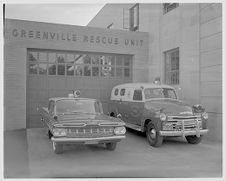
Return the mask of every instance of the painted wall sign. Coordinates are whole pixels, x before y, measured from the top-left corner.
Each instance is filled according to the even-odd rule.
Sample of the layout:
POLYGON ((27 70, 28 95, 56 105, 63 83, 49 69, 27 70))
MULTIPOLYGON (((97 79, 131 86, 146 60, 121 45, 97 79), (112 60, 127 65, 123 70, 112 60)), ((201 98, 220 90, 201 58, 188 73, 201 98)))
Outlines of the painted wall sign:
POLYGON ((126 46, 142 47, 143 45, 143 40, 141 39, 129 39, 127 38, 121 39, 117 37, 113 36, 108 36, 90 35, 74 33, 55 32, 45 31, 33 30, 17 29, 13 29, 12 32, 12 36, 16 38, 38 39, 41 40, 54 40, 61 41, 76 42, 80 42, 94 44, 113 45, 118 45, 123 44, 126 46))

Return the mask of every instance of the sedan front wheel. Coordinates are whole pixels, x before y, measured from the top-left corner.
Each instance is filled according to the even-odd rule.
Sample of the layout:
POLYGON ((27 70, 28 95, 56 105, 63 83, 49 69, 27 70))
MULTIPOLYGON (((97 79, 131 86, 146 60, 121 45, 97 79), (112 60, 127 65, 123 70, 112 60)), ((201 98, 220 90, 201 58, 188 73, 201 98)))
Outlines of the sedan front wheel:
POLYGON ((53 149, 53 150, 56 154, 60 154, 63 153, 63 144, 57 143, 53 141, 52 143, 53 149))

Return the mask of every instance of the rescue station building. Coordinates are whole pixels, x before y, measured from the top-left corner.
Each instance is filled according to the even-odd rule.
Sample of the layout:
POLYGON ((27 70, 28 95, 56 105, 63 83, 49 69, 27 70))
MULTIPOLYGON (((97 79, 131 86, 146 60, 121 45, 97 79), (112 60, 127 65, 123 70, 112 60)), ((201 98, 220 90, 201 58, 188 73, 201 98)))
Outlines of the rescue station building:
POLYGON ((37 107, 48 105, 48 98, 53 97, 65 97, 74 90, 81 90, 81 97, 97 98, 101 100, 103 104, 104 112, 107 113, 108 103, 112 87, 118 84, 130 82, 144 81, 148 82, 148 33, 136 32, 128 32, 121 30, 111 30, 107 29, 44 23, 7 19, 5 23, 4 66, 4 109, 5 117, 4 128, 7 130, 13 129, 38 127, 42 126, 40 119, 37 113, 37 107))
POLYGON ((102 102, 106 114, 112 87, 118 84, 130 82, 152 82, 158 79, 162 83, 171 85, 176 88, 180 99, 191 105, 202 103, 209 115, 207 140, 222 141, 222 3, 192 3, 186 4, 180 3, 142 4, 106 4, 86 27, 6 19, 5 24, 4 63, 4 126, 5 130, 40 127, 41 123, 37 114, 37 107, 47 105, 49 97, 58 96, 67 96, 72 90, 79 89, 82 97, 99 98, 102 102))

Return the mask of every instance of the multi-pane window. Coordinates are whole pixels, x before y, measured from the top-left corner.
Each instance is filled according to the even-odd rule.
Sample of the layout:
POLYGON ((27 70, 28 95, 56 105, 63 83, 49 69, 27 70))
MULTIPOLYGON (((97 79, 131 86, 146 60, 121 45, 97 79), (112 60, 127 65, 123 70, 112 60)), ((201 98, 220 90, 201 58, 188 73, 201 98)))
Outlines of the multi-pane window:
POLYGON ((174 9, 179 6, 179 3, 163 3, 163 12, 164 14, 174 9))
POLYGON ((172 85, 179 84, 179 48, 178 48, 164 52, 165 60, 165 83, 168 84, 172 85))
POLYGON ((50 51, 44 50, 38 50, 28 49, 28 71, 30 75, 38 75, 61 76, 68 76, 73 77, 71 76, 82 77, 98 77, 119 78, 131 78, 132 60, 132 55, 124 55, 102 54, 83 53, 75 52, 50 51))

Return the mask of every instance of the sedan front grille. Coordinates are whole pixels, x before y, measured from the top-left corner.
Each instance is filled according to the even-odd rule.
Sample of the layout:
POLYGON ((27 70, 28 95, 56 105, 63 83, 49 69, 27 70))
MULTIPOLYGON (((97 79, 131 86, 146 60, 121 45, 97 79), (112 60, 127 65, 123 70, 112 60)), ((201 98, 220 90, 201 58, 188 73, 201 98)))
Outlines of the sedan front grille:
POLYGON ((114 129, 115 128, 107 126, 109 127, 88 127, 76 128, 72 128, 68 129, 68 137, 72 137, 85 138, 93 138, 102 137, 113 136, 114 134, 114 129))

